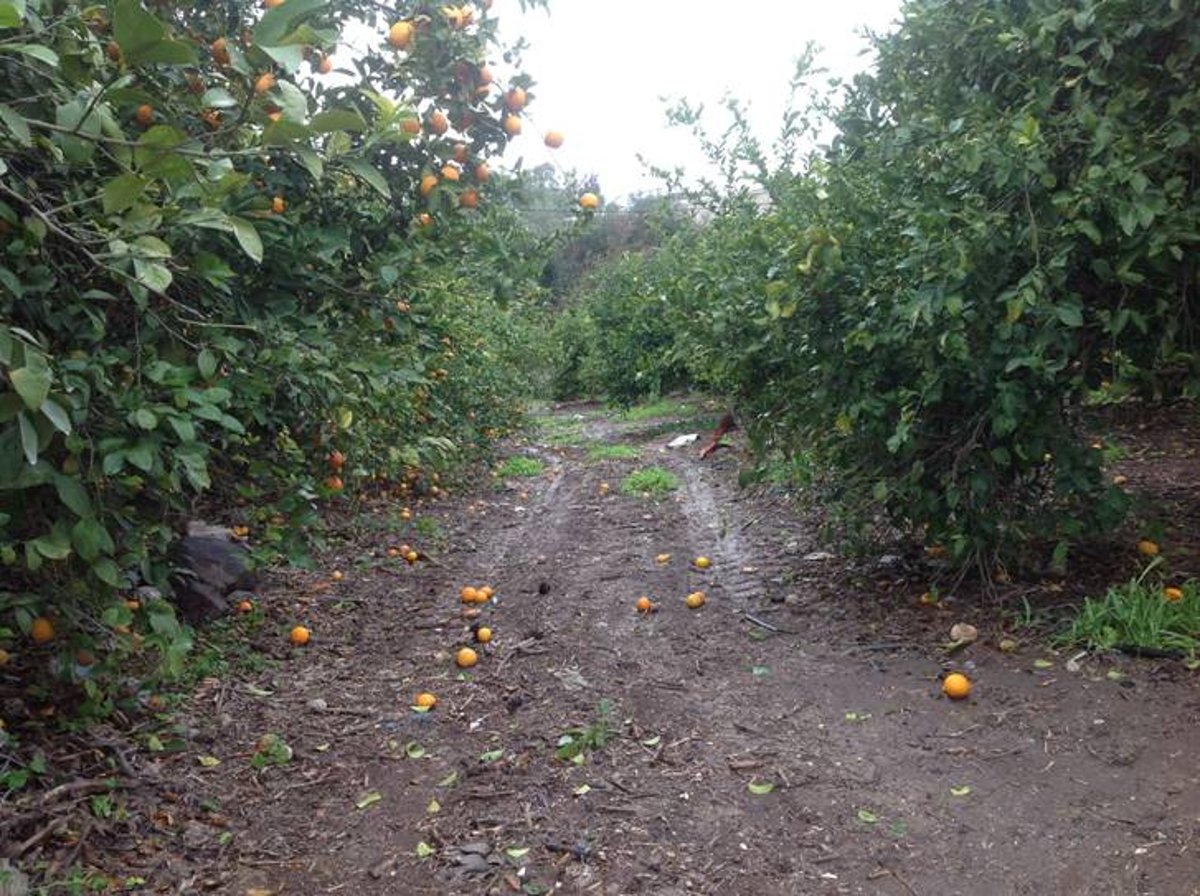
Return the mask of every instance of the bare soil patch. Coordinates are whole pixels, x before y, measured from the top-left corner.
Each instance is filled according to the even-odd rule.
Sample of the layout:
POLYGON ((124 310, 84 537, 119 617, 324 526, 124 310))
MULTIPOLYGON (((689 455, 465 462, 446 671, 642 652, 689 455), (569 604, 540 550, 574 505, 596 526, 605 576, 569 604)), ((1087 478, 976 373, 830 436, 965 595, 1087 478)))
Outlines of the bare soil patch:
MULTIPOLYGON (((81 855, 114 875, 143 878, 145 892, 313 894, 536 893, 656 894, 1192 894, 1200 892, 1200 771, 1195 761, 1200 705, 1197 675, 1172 662, 1062 653, 1028 639, 1012 654, 996 648, 1013 627, 1001 604, 962 592, 931 608, 916 601, 931 572, 900 556, 852 560, 829 551, 783 493, 739 490, 733 451, 699 462, 693 448, 666 451, 663 427, 611 418, 592 406, 556 410, 555 437, 517 449, 545 462, 543 475, 494 483, 420 510, 425 538, 395 522, 398 506, 379 504, 319 570, 276 572, 262 595, 268 617, 255 642, 279 664, 256 676, 205 681, 178 717, 178 752, 123 758, 142 779, 139 815, 123 828, 107 823, 81 855), (481 614, 496 635, 470 671, 455 668, 453 652, 473 639, 458 597, 460 587, 486 583, 497 593, 481 614), (671 471, 683 486, 658 501, 620 493, 625 474, 652 465, 671 471), (948 670, 965 671, 975 683, 970 699, 954 703, 940 695, 939 679, 948 670), (288 761, 256 768, 255 744, 270 731, 292 751, 288 761), (979 642, 947 652, 948 628, 960 620, 979 626, 979 642), (386 549, 410 538, 432 557, 411 567, 386 549), (637 458, 589 459, 589 449, 606 442, 633 445, 637 458), (314 641, 304 650, 287 647, 284 634, 297 620, 312 625, 314 641), (429 714, 410 708, 416 692, 428 690, 440 701, 429 714), (701 588, 709 599, 701 610, 686 609, 683 596, 701 588), (581 744, 579 763, 564 757, 564 735, 581 744), (659 605, 649 616, 634 612, 640 594, 659 605), (701 554, 713 561, 703 572, 689 561, 701 554)), ((1132 446, 1116 465, 1149 496, 1198 472, 1189 444, 1179 443, 1169 475, 1135 424, 1112 435, 1132 446)), ((1170 488, 1181 525, 1193 519, 1186 489, 1170 488)), ((1164 534, 1186 559, 1195 529, 1164 534)), ((55 856, 61 830, 25 855, 55 856)))

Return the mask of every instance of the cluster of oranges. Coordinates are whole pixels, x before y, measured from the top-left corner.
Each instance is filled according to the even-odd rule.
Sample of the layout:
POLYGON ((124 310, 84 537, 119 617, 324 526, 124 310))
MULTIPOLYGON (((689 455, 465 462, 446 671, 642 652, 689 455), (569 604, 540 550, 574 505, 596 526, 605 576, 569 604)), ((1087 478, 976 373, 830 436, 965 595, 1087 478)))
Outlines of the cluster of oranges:
MULTIPOLYGON (((699 609, 707 603, 706 593, 702 590, 694 590, 685 596, 685 605, 690 609, 699 609)), ((648 597, 643 595, 638 597, 635 604, 635 609, 639 614, 646 615, 657 612, 658 606, 648 597)), ((698 556, 691 562, 694 568, 701 571, 707 570, 711 565, 711 560, 705 556, 698 556)), ((657 565, 666 565, 670 560, 671 555, 667 553, 662 553, 655 556, 654 561, 657 565)))
MULTIPOLYGON (((463 605, 462 616, 472 622, 471 628, 472 638, 475 645, 487 645, 493 640, 492 627, 474 622, 480 615, 480 606, 488 604, 496 593, 491 585, 474 586, 468 585, 460 588, 460 599, 463 605)), ((460 669, 470 669, 478 663, 480 656, 477 647, 464 645, 459 648, 455 654, 455 665, 460 669)), ((416 695, 413 704, 415 708, 426 711, 436 707, 437 697, 430 692, 422 691, 416 695)))

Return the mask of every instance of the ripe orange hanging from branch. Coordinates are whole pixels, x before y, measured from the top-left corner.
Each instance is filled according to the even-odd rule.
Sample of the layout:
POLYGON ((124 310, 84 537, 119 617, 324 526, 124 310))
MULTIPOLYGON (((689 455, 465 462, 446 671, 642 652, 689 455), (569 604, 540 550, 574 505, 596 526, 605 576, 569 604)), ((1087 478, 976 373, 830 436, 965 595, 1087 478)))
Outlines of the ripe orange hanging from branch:
POLYGON ((256 79, 254 87, 255 92, 260 96, 266 94, 276 86, 276 78, 271 72, 265 72, 256 79))
POLYGON ((391 26, 388 33, 388 42, 394 49, 405 50, 410 46, 415 30, 413 23, 406 21, 400 21, 391 26))
POLYGON ((520 117, 514 114, 507 114, 503 120, 503 129, 508 136, 514 137, 520 134, 522 130, 522 123, 520 117))
POLYGON ((561 132, 550 130, 545 133, 544 138, 545 145, 551 148, 555 149, 559 148, 563 145, 565 138, 561 132))
POLYGON ((586 192, 578 200, 580 206, 585 210, 592 211, 599 207, 600 201, 598 196, 592 192, 586 192))
POLYGON ((520 87, 514 87, 505 93, 504 98, 504 106, 511 112, 518 112, 525 108, 528 99, 526 91, 520 87))

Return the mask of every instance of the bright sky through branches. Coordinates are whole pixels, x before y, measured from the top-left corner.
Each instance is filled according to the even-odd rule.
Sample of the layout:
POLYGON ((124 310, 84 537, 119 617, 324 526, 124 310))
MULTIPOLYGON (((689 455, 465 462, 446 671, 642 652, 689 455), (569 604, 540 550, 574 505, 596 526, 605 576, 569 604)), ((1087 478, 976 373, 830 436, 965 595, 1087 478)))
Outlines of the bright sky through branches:
POLYGON ((844 78, 870 64, 860 30, 886 31, 898 16, 899 0, 843 0, 824 2, 769 0, 753 4, 703 3, 674 0, 551 0, 551 9, 522 13, 518 0, 497 0, 492 11, 500 16, 502 36, 509 42, 522 35, 531 46, 524 54, 524 69, 536 80, 525 132, 509 149, 508 164, 523 156, 526 168, 551 160, 560 167, 598 175, 607 200, 660 188, 637 159, 639 153, 657 165, 698 170, 704 163, 691 137, 679 129, 667 129, 664 98, 704 104, 711 128, 727 123, 719 109, 723 95, 732 94, 748 105, 757 136, 768 143, 778 131, 796 61, 809 40, 823 48, 817 64, 844 78), (566 145, 554 152, 542 147, 541 135, 550 128, 566 134, 566 145))

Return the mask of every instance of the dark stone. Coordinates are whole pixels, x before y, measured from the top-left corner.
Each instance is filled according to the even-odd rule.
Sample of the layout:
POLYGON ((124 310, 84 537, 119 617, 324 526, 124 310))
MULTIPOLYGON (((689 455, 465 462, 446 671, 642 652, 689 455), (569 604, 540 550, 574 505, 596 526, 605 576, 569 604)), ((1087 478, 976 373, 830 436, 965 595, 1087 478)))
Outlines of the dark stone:
POLYGON ((176 557, 177 566, 172 576, 173 599, 184 619, 190 624, 204 622, 228 611, 230 592, 253 589, 255 584, 250 554, 244 545, 234 540, 225 528, 193 521, 179 544, 176 557))

